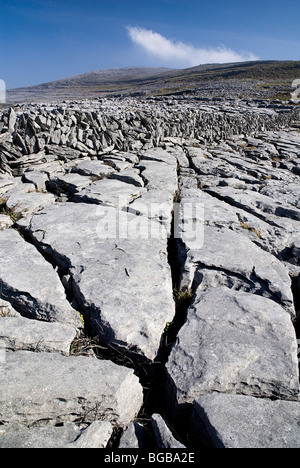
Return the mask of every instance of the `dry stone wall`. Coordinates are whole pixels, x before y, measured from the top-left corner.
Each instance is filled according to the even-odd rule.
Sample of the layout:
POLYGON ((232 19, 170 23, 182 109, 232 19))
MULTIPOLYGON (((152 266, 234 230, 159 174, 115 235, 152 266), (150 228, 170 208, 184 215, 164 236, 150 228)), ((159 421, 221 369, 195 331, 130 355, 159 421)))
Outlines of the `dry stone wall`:
POLYGON ((288 126, 297 119, 297 111, 293 111, 292 107, 287 109, 279 107, 277 111, 272 108, 261 108, 251 102, 235 101, 229 103, 216 103, 212 105, 203 105, 185 106, 174 101, 160 102, 147 101, 138 104, 131 99, 123 101, 85 101, 83 105, 66 103, 58 105, 38 104, 31 106, 25 105, 9 109, 1 114, 0 126, 1 170, 11 169, 15 175, 19 169, 28 167, 31 159, 36 162, 46 158, 48 162, 54 152, 59 146, 65 149, 59 153, 60 160, 76 158, 82 153, 94 156, 102 152, 138 150, 148 145, 153 148, 166 138, 194 138, 211 142, 223 140, 235 134, 251 134, 258 131, 273 130, 288 126))

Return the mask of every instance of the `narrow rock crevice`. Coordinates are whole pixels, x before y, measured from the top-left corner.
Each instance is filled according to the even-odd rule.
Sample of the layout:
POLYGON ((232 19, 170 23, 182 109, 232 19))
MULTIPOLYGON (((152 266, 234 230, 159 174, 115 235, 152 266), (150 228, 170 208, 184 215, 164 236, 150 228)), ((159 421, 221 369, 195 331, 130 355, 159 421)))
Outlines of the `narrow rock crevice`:
POLYGON ((293 324, 295 328, 296 336, 296 337, 298 341, 298 348, 299 370, 299 377, 300 375, 300 275, 296 276, 296 277, 292 278, 292 291, 293 295, 296 314, 296 316, 293 321, 293 324))
POLYGON ((186 320, 189 306, 192 304, 194 296, 193 291, 185 287, 180 290, 180 283, 182 270, 186 259, 186 250, 182 240, 175 237, 176 229, 174 212, 172 213, 171 234, 168 240, 168 262, 171 270, 173 289, 173 297, 175 304, 175 315, 172 323, 167 323, 161 338, 160 348, 154 361, 146 366, 136 368, 136 372, 139 377, 144 389, 144 404, 137 419, 143 423, 146 436, 151 443, 152 439, 151 437, 153 430, 151 424, 151 415, 157 413, 163 416, 173 434, 176 439, 181 441, 185 446, 189 447, 189 442, 186 436, 187 432, 187 426, 192 410, 192 405, 182 405, 178 406, 176 399, 176 387, 168 384, 169 378, 167 374, 165 366, 167 362, 172 348, 175 342, 179 332, 186 320))

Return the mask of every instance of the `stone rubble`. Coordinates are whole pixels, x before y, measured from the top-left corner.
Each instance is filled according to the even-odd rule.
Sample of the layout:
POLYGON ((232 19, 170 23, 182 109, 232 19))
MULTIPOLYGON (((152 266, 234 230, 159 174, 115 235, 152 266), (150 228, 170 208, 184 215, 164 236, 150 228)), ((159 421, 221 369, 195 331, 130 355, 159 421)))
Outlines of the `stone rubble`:
POLYGON ((243 448, 300 447, 298 346, 300 303, 300 183, 299 107, 250 101, 212 101, 141 100, 123 99, 20 105, 1 111, 0 118, 0 447, 129 448, 187 448, 194 451, 202 447, 243 448))

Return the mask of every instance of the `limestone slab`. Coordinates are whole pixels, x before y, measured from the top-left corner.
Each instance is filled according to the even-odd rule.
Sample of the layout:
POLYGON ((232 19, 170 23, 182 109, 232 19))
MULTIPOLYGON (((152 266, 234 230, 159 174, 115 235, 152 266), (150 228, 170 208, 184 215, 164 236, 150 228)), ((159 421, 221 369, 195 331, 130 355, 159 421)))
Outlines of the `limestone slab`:
POLYGON ((177 398, 180 403, 191 402, 202 394, 213 392, 234 393, 281 398, 295 398, 299 391, 299 381, 296 334, 290 316, 282 307, 268 299, 248 293, 231 290, 227 288, 212 288, 204 292, 198 292, 193 305, 189 309, 186 322, 180 331, 167 363, 168 372, 177 390, 177 398))
POLYGON ((99 420, 128 425, 131 420, 135 418, 142 404, 142 388, 132 370, 116 365, 111 362, 87 357, 68 357, 53 353, 35 353, 24 351, 7 353, 5 364, 1 364, 0 383, 0 410, 1 420, 4 424, 8 423, 29 426, 34 424, 41 420, 48 421, 52 426, 77 420, 84 420, 87 425, 99 420))
POLYGON ((72 308, 66 298, 65 291, 56 273, 53 268, 33 246, 25 241, 15 230, 0 231, 0 255, 1 259, 0 266, 1 298, 10 302, 16 310, 25 316, 45 321, 67 323, 80 327, 82 324, 79 314, 72 308))

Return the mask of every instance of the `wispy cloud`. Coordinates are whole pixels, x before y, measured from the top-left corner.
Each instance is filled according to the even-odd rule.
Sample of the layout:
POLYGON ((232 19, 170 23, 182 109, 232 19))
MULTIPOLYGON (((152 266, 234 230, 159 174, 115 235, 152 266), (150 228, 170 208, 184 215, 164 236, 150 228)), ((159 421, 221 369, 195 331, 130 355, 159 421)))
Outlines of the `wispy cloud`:
POLYGON ((225 63, 249 61, 258 59, 258 57, 249 52, 245 52, 239 53, 222 45, 216 48, 198 48, 185 43, 171 40, 154 31, 138 27, 127 27, 128 33, 132 41, 154 56, 167 61, 176 61, 176 63, 182 63, 182 65, 193 66, 210 63, 225 63))

